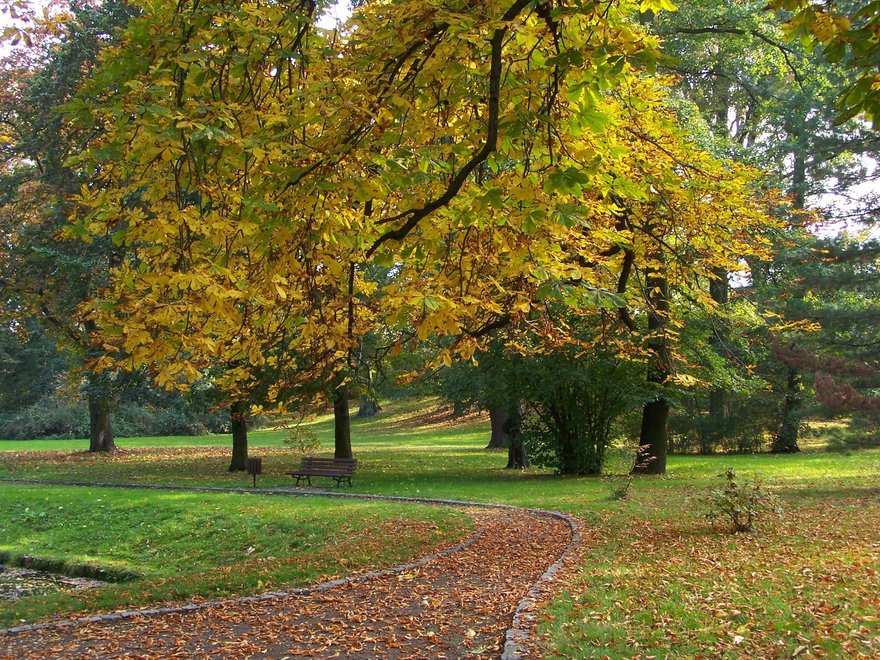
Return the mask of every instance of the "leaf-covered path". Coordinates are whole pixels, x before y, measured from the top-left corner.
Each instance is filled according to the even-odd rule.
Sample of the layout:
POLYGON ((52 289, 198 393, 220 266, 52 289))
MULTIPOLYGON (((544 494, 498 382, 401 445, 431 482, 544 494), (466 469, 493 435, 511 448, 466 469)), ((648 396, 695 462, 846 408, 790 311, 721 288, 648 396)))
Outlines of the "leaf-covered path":
POLYGON ((518 509, 469 509, 479 529, 473 542, 452 553, 405 572, 269 600, 228 601, 192 611, 157 614, 86 624, 71 628, 37 630, 0 638, 1 657, 30 658, 61 657, 275 657, 423 658, 498 657, 519 603, 547 569, 562 556, 571 539, 571 530, 564 520, 518 509))

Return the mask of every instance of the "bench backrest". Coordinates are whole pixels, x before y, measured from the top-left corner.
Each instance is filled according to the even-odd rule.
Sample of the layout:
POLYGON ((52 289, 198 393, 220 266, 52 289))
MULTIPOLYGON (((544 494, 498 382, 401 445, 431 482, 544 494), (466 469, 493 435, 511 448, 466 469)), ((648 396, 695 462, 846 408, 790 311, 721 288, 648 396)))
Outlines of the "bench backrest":
POLYGON ((339 459, 333 458, 303 457, 301 465, 302 469, 307 470, 313 469, 336 470, 349 475, 353 474, 357 463, 357 459, 339 459))

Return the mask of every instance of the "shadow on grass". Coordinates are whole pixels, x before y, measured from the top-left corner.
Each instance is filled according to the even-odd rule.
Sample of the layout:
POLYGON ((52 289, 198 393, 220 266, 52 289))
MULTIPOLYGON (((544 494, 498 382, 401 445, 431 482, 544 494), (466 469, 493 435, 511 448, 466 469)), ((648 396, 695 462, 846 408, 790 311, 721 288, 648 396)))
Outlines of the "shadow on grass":
POLYGON ((880 500, 880 486, 863 486, 819 487, 809 484, 803 485, 787 485, 783 488, 775 489, 781 496, 801 498, 799 503, 803 503, 804 496, 819 503, 824 503, 830 500, 842 499, 851 500, 880 500))

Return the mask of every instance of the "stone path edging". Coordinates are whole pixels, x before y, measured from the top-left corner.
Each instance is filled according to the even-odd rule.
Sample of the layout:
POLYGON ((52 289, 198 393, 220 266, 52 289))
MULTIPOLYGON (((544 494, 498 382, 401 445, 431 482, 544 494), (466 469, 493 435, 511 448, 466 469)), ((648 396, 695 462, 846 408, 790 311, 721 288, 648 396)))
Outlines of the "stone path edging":
MULTIPOLYGON (((153 490, 305 497, 323 497, 437 505, 463 508, 468 507, 517 511, 555 518, 566 523, 571 531, 571 538, 562 554, 529 589, 516 608, 512 622, 506 631, 501 660, 519 660, 525 657, 528 642, 536 623, 536 618, 530 611, 541 597, 549 595, 553 581, 559 571, 573 562, 583 542, 582 525, 577 518, 555 511, 504 504, 433 498, 423 498, 288 488, 259 489, 126 483, 59 481, 32 479, 0 479, 0 484, 12 484, 153 490)), ((173 607, 126 611, 43 624, 27 625, 0 630, 0 637, 15 635, 42 630, 70 628, 94 623, 111 622, 134 617, 145 617, 201 610, 224 604, 258 602, 277 600, 291 596, 318 593, 349 584, 356 584, 374 579, 400 574, 423 566, 438 559, 447 557, 472 545, 480 538, 483 530, 479 529, 465 540, 438 553, 426 556, 410 563, 286 591, 195 603, 173 607)))

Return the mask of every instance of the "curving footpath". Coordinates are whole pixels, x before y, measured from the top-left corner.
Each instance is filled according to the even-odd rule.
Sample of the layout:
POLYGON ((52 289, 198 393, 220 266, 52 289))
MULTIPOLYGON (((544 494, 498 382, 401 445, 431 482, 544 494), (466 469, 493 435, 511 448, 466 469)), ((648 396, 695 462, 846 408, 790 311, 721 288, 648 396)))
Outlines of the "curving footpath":
MULTIPOLYGON (((130 611, 47 624, 0 630, 0 658, 91 657, 192 657, 499 658, 511 660, 530 656, 531 635, 536 621, 533 606, 556 592, 561 569, 573 565, 583 545, 580 521, 556 512, 485 503, 288 489, 265 489, 258 494, 366 499, 460 507, 476 521, 476 531, 462 542, 443 551, 401 566, 284 592, 150 610, 130 611)), ((245 489, 234 489, 22 480, 1 480, 16 483, 167 490, 254 493, 245 489)))

